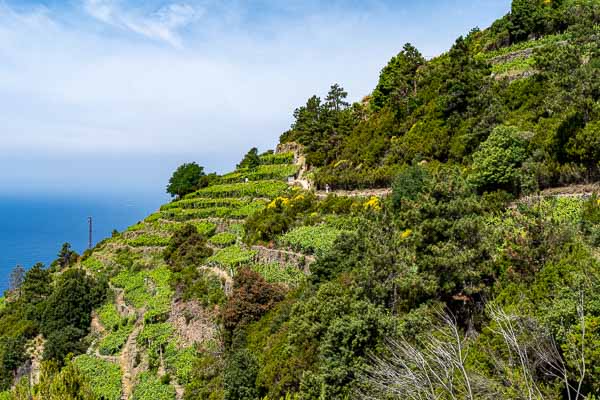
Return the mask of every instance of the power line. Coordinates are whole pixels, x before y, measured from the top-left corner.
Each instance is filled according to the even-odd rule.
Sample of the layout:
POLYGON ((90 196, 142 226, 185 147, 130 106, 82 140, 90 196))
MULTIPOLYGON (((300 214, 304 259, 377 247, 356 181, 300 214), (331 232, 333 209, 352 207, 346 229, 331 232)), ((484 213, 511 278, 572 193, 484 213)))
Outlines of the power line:
POLYGON ((88 249, 92 249, 93 245, 93 219, 91 216, 89 217, 88 218, 89 231, 88 242, 88 249))

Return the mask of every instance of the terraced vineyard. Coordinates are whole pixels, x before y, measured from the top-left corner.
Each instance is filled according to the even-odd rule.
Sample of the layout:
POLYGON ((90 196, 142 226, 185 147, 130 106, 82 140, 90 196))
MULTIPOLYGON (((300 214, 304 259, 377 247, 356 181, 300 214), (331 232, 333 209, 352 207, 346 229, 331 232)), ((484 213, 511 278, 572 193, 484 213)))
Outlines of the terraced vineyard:
MULTIPOLYGON (((270 282, 278 282, 288 285, 298 285, 304 278, 304 272, 293 264, 274 263, 264 264, 255 260, 257 252, 242 245, 244 219, 266 208, 273 198, 284 196, 292 190, 286 181, 298 172, 300 166, 292 164, 295 158, 293 153, 263 154, 260 159, 261 165, 254 170, 240 169, 220 177, 211 185, 161 207, 159 211, 121 233, 101 243, 81 264, 90 271, 108 275, 113 296, 95 312, 97 322, 92 335, 95 339, 87 354, 76 358, 75 363, 89 379, 93 392, 107 399, 182 399, 183 388, 189 381, 191 369, 202 343, 189 341, 191 328, 199 323, 196 315, 186 315, 184 327, 176 323, 177 317, 172 315, 174 294, 170 285, 171 273, 161 255, 176 231, 191 223, 215 250, 202 271, 213 275, 225 291, 225 276, 232 277, 240 265, 248 265, 270 282), (115 386, 113 382, 123 382, 115 386)), ((207 325, 205 329, 207 333, 206 342, 214 340, 214 326, 207 325)))

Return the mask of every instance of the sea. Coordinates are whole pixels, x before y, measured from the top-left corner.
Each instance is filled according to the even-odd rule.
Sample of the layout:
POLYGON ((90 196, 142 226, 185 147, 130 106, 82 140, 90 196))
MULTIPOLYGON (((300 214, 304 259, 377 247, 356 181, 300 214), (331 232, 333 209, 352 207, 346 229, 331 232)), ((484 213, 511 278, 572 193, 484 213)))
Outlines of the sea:
POLYGON ((84 197, 61 195, 38 195, 6 196, 0 195, 0 297, 8 287, 10 273, 16 265, 21 265, 28 269, 39 261, 47 266, 55 259, 63 243, 69 242, 74 250, 81 254, 88 246, 88 217, 92 217, 92 238, 94 244, 105 238, 109 237, 114 229, 121 231, 141 220, 156 210, 165 202, 165 197, 158 195, 108 195, 84 197))

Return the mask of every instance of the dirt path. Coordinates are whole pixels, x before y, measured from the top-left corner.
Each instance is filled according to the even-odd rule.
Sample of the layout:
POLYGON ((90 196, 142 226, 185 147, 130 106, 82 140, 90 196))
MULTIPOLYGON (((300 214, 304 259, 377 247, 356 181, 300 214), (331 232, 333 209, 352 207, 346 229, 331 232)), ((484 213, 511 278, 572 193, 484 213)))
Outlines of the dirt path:
POLYGON ((133 391, 135 379, 135 360, 137 352, 137 339, 142 329, 142 318, 138 319, 132 332, 128 338, 123 348, 118 361, 122 371, 122 399, 127 400, 130 398, 133 391))
POLYGON ((216 275, 223 280, 224 284, 224 291, 227 296, 231 294, 233 286, 233 279, 227 272, 220 268, 213 266, 202 266, 198 269, 202 270, 209 271, 216 275))
POLYGON ((316 194, 318 198, 326 198, 330 193, 338 196, 349 197, 386 197, 392 194, 392 188, 374 188, 376 189, 352 190, 349 191, 345 190, 332 190, 328 192, 324 191, 317 191, 316 194))

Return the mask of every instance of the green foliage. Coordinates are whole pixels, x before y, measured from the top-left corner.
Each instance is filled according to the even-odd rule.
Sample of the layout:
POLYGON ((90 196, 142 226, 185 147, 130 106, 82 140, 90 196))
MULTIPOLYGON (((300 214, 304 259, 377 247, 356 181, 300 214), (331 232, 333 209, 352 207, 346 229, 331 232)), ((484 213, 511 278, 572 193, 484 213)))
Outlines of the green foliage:
POLYGON ((43 362, 41 366, 39 383, 32 388, 24 387, 23 380, 13 389, 14 398, 19 399, 23 398, 23 388, 27 393, 26 398, 54 400, 92 400, 98 397, 84 375, 76 365, 69 361, 63 369, 59 370, 58 364, 53 362, 43 362))
POLYGON ((521 165, 527 157, 527 142, 524 134, 514 127, 509 127, 503 126, 495 128, 486 141, 482 143, 481 147, 473 156, 473 171, 471 177, 472 182, 481 190, 496 188, 506 189, 510 191, 516 191, 519 184, 519 169, 521 165))
POLYGON ((294 160, 294 152, 287 152, 285 153, 267 153, 260 156, 261 165, 289 164, 291 164, 294 160))
POLYGON ((228 362, 228 367, 225 371, 224 376, 224 386, 225 390, 224 395, 224 400, 253 400, 258 398, 258 392, 255 386, 255 382, 258 368, 254 355, 250 352, 244 350, 240 350, 229 356, 228 362))
POLYGON ((403 49, 397 56, 393 57, 380 74, 378 85, 373 91, 371 105, 373 109, 377 110, 386 106, 392 107, 402 113, 405 113, 410 106, 408 102, 410 98, 409 94, 415 91, 417 86, 416 75, 418 68, 425 64, 425 59, 414 46, 410 44, 406 44, 403 49))
POLYGON ((170 240, 163 254, 165 261, 173 272, 179 272, 185 267, 191 265, 199 266, 206 258, 212 255, 212 251, 207 245, 205 237, 199 234, 195 226, 191 225, 184 225, 180 230, 176 232, 170 240))
POLYGON ((171 271, 164 265, 151 270, 144 270, 136 272, 130 271, 123 271, 111 279, 112 283, 117 287, 124 289, 124 297, 127 303, 132 305, 136 308, 140 309, 144 308, 146 311, 145 317, 146 321, 156 321, 164 319, 170 310, 171 299, 173 292, 170 287, 171 271))
POLYGON ((245 169, 252 170, 258 167, 261 163, 258 153, 258 148, 251 148, 248 152, 237 166, 237 169, 245 169))
POLYGON ((169 245, 170 238, 162 236, 147 234, 141 234, 132 239, 127 240, 126 242, 129 246, 136 247, 163 247, 169 245))
POLYGON ((174 276, 173 280, 174 285, 179 289, 183 300, 197 300, 205 307, 224 304, 226 298, 224 290, 224 285, 221 278, 203 269, 202 270, 194 266, 190 266, 185 268, 179 273, 174 276))
POLYGON ((237 240, 237 235, 229 232, 224 232, 217 234, 209 239, 209 242, 215 245, 225 247, 235 244, 237 240))
POLYGON ((164 358, 168 370, 173 372, 177 380, 180 385, 186 385, 190 383, 194 366, 194 363, 197 357, 197 352, 195 348, 191 347, 180 349, 177 347, 175 343, 171 342, 166 346, 164 358))
POLYGON ((290 130, 282 135, 280 139, 282 143, 289 142, 297 142, 304 145, 308 163, 318 166, 328 165, 335 157, 335 150, 343 141, 345 136, 351 131, 356 122, 356 117, 346 101, 347 93, 339 85, 333 84, 324 102, 317 96, 310 97, 305 106, 300 107, 294 111, 294 122, 290 130))
POLYGON ((204 168, 195 163, 187 163, 178 167, 170 179, 166 191, 172 196, 183 197, 183 196, 208 185, 208 179, 204 172, 204 168))
POLYGON ((121 372, 120 367, 116 364, 87 355, 82 355, 74 359, 73 363, 82 374, 90 385, 93 393, 100 398, 108 400, 117 400, 121 398, 121 372))
POLYGON ((426 188, 430 176, 427 170, 420 166, 412 166, 403 170, 394 180, 392 200, 393 205, 398 209, 401 205, 403 200, 407 200, 414 201, 426 188))
POLYGON ((340 230, 326 225, 317 225, 315 226, 304 226, 296 228, 287 233, 280 238, 281 243, 292 247, 293 249, 310 254, 322 255, 330 251, 333 247, 335 242, 340 236, 346 232, 340 230))
POLYGON ((133 324, 127 322, 124 324, 118 325, 116 330, 114 329, 110 332, 100 341, 99 346, 99 351, 101 355, 111 355, 118 354, 126 342, 129 336, 134 329, 133 324))
POLYGON ((82 265, 87 269, 91 271, 95 271, 97 272, 103 269, 104 268, 104 264, 96 258, 92 256, 86 259, 86 260, 82 262, 82 265))
POLYGON ((115 330, 120 325, 122 321, 121 317, 118 312, 115 304, 111 302, 107 302, 98 309, 97 312, 100 322, 107 330, 115 330))
POLYGON ((199 190, 187 196, 186 199, 199 197, 212 198, 249 197, 260 197, 273 198, 287 191, 289 188, 286 182, 267 180, 269 181, 262 181, 242 183, 224 184, 210 186, 199 190))
POLYGON ((207 261, 211 264, 214 264, 221 267, 233 270, 244 264, 249 264, 254 258, 257 252, 244 249, 238 245, 233 245, 217 251, 213 256, 209 257, 207 261))
POLYGON ((261 165, 252 169, 238 169, 237 171, 224 175, 218 179, 220 183, 225 183, 244 182, 247 178, 249 181, 272 180, 287 180, 287 178, 295 175, 299 169, 298 165, 275 164, 271 165, 261 165))
POLYGON ((600 121, 595 121, 589 123, 573 137, 570 140, 567 151, 581 162, 593 167, 594 166, 600 166, 600 121))
POLYGON ((164 354, 167 346, 172 337, 174 329, 170 323, 158 323, 156 324, 145 324, 143 329, 137 338, 137 343, 144 348, 146 348, 148 353, 148 359, 151 370, 159 367, 161 360, 161 355, 164 354))
POLYGON ((135 386, 132 397, 133 400, 174 400, 176 395, 174 387, 168 384, 162 383, 156 376, 149 372, 144 372, 140 374, 138 384, 135 386))
POLYGON ((107 285, 106 281, 99 281, 89 276, 79 269, 69 269, 59 277, 52 294, 48 298, 42 322, 41 329, 47 339, 44 349, 44 358, 62 362, 64 357, 71 352, 77 354, 83 350, 79 341, 88 331, 91 320, 90 316, 92 309, 102 303, 106 297, 107 285))
POLYGON ((254 264, 250 265, 250 269, 259 274, 269 283, 282 283, 291 287, 297 287, 306 280, 306 276, 304 272, 295 265, 282 265, 275 263, 269 264, 254 264))
POLYGON ((251 199, 247 198, 190 198, 187 199, 176 201, 161 206, 161 211, 177 208, 186 209, 223 208, 221 207, 232 208, 239 208, 251 202, 251 199))
POLYGON ((184 400, 190 400, 200 399, 205 400, 224 400, 223 375, 223 360, 218 355, 216 350, 207 350, 202 352, 197 360, 193 363, 192 372, 192 376, 190 382, 186 387, 184 400))

